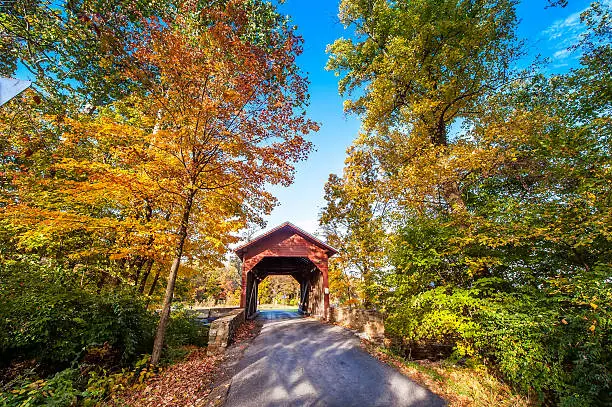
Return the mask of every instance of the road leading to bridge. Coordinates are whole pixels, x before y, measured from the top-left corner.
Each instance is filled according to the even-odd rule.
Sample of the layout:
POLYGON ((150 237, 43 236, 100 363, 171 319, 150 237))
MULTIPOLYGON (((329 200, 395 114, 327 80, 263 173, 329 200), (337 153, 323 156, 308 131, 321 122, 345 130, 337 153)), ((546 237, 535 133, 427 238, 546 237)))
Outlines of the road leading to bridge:
MULTIPOLYGON (((340 407, 359 406, 445 406, 441 399, 414 383, 394 369, 378 361, 360 348, 359 341, 352 332, 339 327, 320 323, 312 319, 296 318, 292 319, 267 319, 258 337, 251 343, 239 365, 231 384, 225 407, 336 406, 340 407)), ((270 314, 260 314, 261 318, 279 316, 278 310, 270 314)))
POLYGON ((291 319, 302 318, 303 316, 296 311, 290 310, 268 310, 264 311, 259 311, 256 320, 263 320, 267 321, 270 320, 291 319))

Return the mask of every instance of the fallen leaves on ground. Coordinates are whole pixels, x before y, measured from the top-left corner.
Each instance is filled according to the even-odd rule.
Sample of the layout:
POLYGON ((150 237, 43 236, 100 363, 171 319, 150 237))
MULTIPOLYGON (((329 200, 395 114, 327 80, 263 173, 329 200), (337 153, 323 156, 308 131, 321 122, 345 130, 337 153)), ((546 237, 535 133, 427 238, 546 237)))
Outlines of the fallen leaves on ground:
POLYGON ((446 400, 451 407, 487 407, 491 406, 526 407, 534 405, 534 401, 514 393, 510 387, 482 369, 453 366, 447 366, 440 362, 434 362, 423 360, 407 362, 396 356, 387 353, 371 342, 363 340, 361 342, 365 350, 382 362, 394 367, 415 382, 428 389, 446 400))
POLYGON ((214 377, 213 373, 222 356, 210 356, 206 354, 206 348, 196 348, 182 361, 170 366, 148 381, 145 386, 134 388, 120 396, 119 402, 113 405, 127 405, 136 407, 199 406, 204 404, 206 396, 211 392, 210 385, 214 377))
POLYGON ((239 327, 234 335, 234 343, 238 343, 251 338, 257 334, 256 325, 255 321, 247 321, 239 327))
MULTIPOLYGON (((145 385, 136 386, 116 397, 110 405, 114 406, 153 407, 179 406, 192 407, 200 407, 208 404, 208 397, 213 389, 212 385, 218 375, 221 362, 225 355, 207 355, 207 348, 192 348, 186 359, 167 367, 154 377, 148 380, 145 385)), ((252 338, 257 334, 256 323, 252 321, 247 321, 238 328, 234 335, 234 343, 240 343, 252 338)))

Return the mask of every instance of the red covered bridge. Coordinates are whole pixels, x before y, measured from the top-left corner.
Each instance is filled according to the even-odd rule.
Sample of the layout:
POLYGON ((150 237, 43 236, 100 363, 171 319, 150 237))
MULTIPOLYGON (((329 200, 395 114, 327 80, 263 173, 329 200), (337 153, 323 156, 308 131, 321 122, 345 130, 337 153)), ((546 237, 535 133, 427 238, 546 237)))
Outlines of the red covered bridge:
POLYGON ((299 311, 318 317, 327 319, 329 306, 328 269, 328 258, 337 253, 335 249, 289 222, 285 222, 281 225, 245 244, 239 247, 235 251, 242 261, 242 282, 241 307, 245 309, 247 317, 253 317, 257 311, 258 284, 269 275, 291 275, 300 285, 300 296, 299 311))

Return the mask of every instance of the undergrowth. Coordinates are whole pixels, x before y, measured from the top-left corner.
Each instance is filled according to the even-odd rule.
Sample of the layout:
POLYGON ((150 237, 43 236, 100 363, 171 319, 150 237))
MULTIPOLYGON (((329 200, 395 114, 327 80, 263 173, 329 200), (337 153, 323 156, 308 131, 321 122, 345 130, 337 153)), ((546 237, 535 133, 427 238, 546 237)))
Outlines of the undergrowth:
POLYGON ((364 340, 364 345, 369 352, 378 359, 396 368, 418 383, 445 399, 451 407, 488 407, 492 406, 507 407, 526 407, 538 405, 532 398, 517 393, 507 384, 489 372, 485 366, 474 360, 469 360, 462 367, 447 360, 442 360, 434 362, 425 360, 408 360, 398 355, 388 348, 377 346, 364 340))

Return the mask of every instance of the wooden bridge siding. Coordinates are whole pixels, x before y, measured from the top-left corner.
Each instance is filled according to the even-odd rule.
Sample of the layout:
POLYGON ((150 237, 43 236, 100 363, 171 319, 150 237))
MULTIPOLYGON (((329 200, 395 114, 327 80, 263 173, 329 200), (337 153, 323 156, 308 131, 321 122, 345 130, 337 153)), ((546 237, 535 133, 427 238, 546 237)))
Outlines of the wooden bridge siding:
POLYGON ((245 280, 244 274, 243 277, 244 280, 243 285, 243 292, 245 303, 242 303, 243 300, 241 296, 241 308, 245 308, 245 313, 245 317, 248 318, 255 313, 257 306, 258 287, 258 283, 255 281, 255 277, 254 273, 248 273, 245 280), (255 297, 255 301, 250 300, 251 296, 255 297), (247 303, 248 305, 248 309, 246 309, 247 303))
MULTIPOLYGON (((325 288, 328 288, 328 254, 324 249, 295 233, 290 231, 282 231, 261 242, 256 242, 244 255, 242 269, 242 289, 240 306, 245 307, 247 303, 247 289, 249 285, 247 280, 248 274, 260 261, 266 257, 302 257, 307 258, 316 266, 320 273, 320 281, 316 281, 323 296, 323 310, 320 306, 316 306, 316 301, 312 301, 312 292, 309 301, 309 306, 316 308, 317 312, 312 313, 327 318, 329 306, 329 294, 325 294, 325 288)), ((316 299, 321 299, 319 294, 316 299)))
POLYGON ((313 274, 311 281, 311 288, 309 293, 309 297, 308 304, 310 314, 313 315, 326 317, 326 312, 327 308, 324 303, 325 296, 324 295, 324 289, 323 282, 322 273, 318 272, 313 274))

